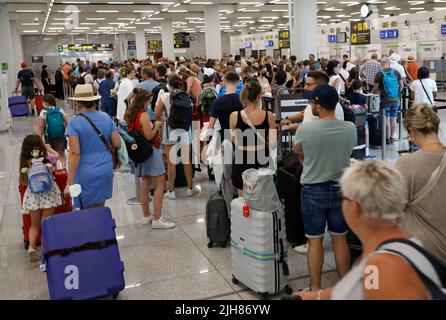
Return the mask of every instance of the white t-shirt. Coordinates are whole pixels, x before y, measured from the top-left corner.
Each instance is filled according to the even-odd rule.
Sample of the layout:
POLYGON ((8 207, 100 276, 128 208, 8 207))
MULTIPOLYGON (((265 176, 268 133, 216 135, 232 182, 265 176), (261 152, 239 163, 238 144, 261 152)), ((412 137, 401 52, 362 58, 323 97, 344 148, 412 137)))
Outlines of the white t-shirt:
POLYGON ((85 84, 93 84, 94 80, 92 75, 88 73, 84 73, 80 75, 80 77, 84 77, 85 84))
POLYGON ((106 79, 104 78, 102 79, 98 79, 94 80, 94 83, 93 84, 96 90, 97 91, 98 91, 100 83, 106 79))
POLYGON ((338 84, 339 85, 335 88, 337 91, 339 96, 341 94, 345 91, 345 85, 343 81, 339 75, 334 75, 330 77, 329 81, 329 85, 332 86, 333 86, 337 79, 339 79, 338 84))
POLYGON ((431 79, 423 79, 421 84, 420 80, 415 81, 411 84, 410 89, 414 92, 415 100, 415 104, 425 103, 430 105, 434 104, 434 99, 433 92, 437 92, 438 91, 436 81, 435 81, 431 79), (423 84, 426 91, 430 98, 430 101, 424 90, 423 89, 422 85, 423 84))
MULTIPOLYGON (((46 119, 47 108, 45 108, 40 112, 39 117, 39 119, 47 120, 46 119)), ((59 108, 59 109, 63 116, 67 115, 66 114, 65 111, 61 108, 59 108)))
MULTIPOLYGON (((303 123, 308 123, 317 120, 319 120, 319 117, 313 115, 312 108, 310 104, 308 104, 304 112, 304 116, 303 123)), ((335 115, 337 120, 341 120, 344 121, 344 112, 341 105, 338 103, 335 110, 335 115)))
POLYGON ((391 68, 399 72, 402 79, 406 78, 407 77, 406 74, 404 67, 400 64, 395 62, 391 62, 390 65, 391 68))
POLYGON ((118 99, 117 106, 117 119, 121 121, 124 121, 124 117, 126 110, 126 105, 124 101, 130 94, 133 91, 134 87, 133 83, 130 79, 126 78, 125 78, 121 80, 117 94, 118 99))

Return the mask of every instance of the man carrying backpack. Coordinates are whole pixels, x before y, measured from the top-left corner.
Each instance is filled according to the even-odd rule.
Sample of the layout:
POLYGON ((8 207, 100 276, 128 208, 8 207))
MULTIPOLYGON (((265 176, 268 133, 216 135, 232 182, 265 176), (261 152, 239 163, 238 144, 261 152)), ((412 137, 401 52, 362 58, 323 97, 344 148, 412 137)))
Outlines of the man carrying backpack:
POLYGON ((390 61, 388 58, 384 58, 380 61, 383 69, 375 76, 375 83, 373 91, 375 93, 380 93, 381 99, 381 110, 386 109, 387 129, 386 144, 390 145, 393 141, 397 126, 397 113, 399 106, 399 98, 404 86, 400 73, 390 67, 390 61))
POLYGON ((21 93, 26 99, 31 110, 32 115, 34 115, 35 97, 35 93, 34 84, 38 89, 39 87, 33 72, 31 68, 28 68, 27 62, 22 62, 21 65, 22 70, 18 74, 16 84, 15 92, 17 92, 20 84, 21 86, 21 93))

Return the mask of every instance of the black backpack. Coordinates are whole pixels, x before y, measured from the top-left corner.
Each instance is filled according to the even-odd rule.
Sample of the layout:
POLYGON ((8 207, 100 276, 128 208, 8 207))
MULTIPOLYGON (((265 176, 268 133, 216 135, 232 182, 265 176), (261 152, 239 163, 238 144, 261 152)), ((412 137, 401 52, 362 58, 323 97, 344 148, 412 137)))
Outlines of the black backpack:
POLYGON ((143 110, 138 113, 134 122, 130 124, 128 128, 128 132, 129 136, 133 138, 133 141, 124 140, 126 145, 127 152, 130 159, 137 164, 143 163, 145 161, 151 156, 153 152, 153 148, 152 143, 146 140, 139 131, 141 131, 140 123, 140 114, 145 111, 143 110))
POLYGON ((187 131, 191 128, 193 115, 193 98, 188 94, 184 92, 175 92, 170 94, 170 101, 171 105, 170 114, 168 118, 168 124, 171 128, 176 129, 182 129, 187 131))
POLYGON ((159 94, 160 90, 163 90, 164 92, 168 92, 166 85, 167 84, 161 83, 159 85, 152 90, 153 97, 151 103, 151 107, 154 112, 155 110, 155 109, 159 94))
POLYGON ((200 98, 200 103, 199 112, 201 116, 205 115, 209 117, 214 101, 219 97, 213 88, 207 88, 201 93, 200 98))
POLYGON ((85 83, 85 77, 87 74, 82 75, 84 76, 79 76, 77 80, 77 84, 79 84, 84 85, 85 83))

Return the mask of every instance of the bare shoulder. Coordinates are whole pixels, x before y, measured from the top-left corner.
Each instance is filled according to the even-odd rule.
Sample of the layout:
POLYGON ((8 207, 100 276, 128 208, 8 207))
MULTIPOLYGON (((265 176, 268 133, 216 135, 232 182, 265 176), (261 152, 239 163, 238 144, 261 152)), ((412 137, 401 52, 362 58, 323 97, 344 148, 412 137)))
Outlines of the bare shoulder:
POLYGON ((364 297, 369 300, 422 300, 429 299, 429 295, 426 288, 416 272, 410 264, 401 257, 393 254, 379 253, 368 259, 363 275, 364 279, 364 297))

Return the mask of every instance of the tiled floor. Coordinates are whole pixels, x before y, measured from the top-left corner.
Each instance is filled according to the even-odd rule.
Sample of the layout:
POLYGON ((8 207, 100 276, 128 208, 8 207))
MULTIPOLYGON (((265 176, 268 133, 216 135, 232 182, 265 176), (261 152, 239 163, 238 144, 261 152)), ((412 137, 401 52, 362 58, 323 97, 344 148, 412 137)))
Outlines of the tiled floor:
MULTIPOLYGON (((127 174, 115 175, 113 198, 107 204, 111 209, 118 225, 117 232, 121 255, 126 267, 125 278, 127 286, 118 299, 212 299, 227 300, 256 299, 260 298, 242 285, 234 285, 232 281, 230 248, 208 248, 204 219, 206 201, 217 189, 214 183, 207 181, 207 174, 196 174, 196 181, 201 187, 201 193, 193 198, 186 198, 184 188, 177 192, 178 199, 174 201, 165 200, 164 213, 179 226, 171 230, 153 230, 149 227, 138 225, 142 215, 140 207, 126 206, 125 200, 134 196, 134 176, 127 174)), ((40 271, 38 265, 32 264, 27 260, 27 254, 23 247, 21 227, 20 202, 18 192, 18 161, 22 137, 36 125, 36 119, 14 119, 12 132, 0 134, 0 299, 49 299, 45 275, 40 271)), ((306 257, 289 250, 290 284, 295 290, 309 286, 309 282, 306 257)), ((323 280, 323 286, 328 287, 336 283, 337 277, 331 244, 328 237, 325 242, 326 251, 323 280)), ((399 157, 390 146, 388 160, 394 161, 399 157)), ((280 295, 272 298, 279 299, 280 295)))

